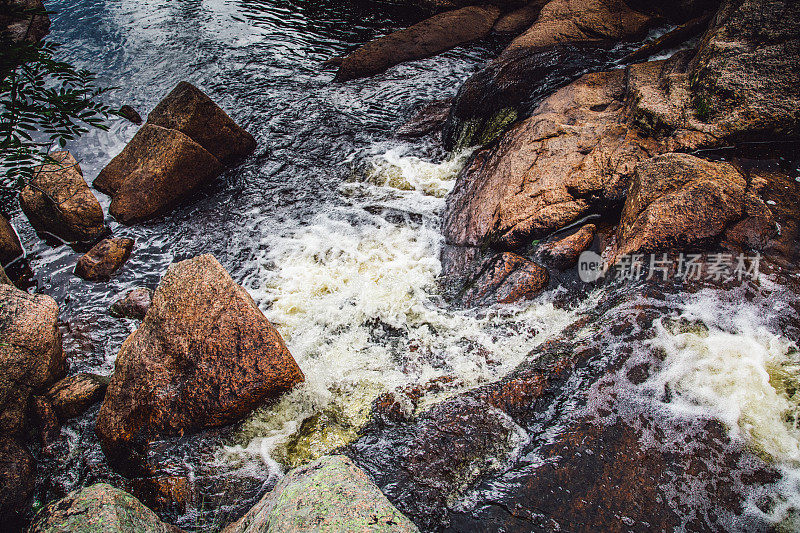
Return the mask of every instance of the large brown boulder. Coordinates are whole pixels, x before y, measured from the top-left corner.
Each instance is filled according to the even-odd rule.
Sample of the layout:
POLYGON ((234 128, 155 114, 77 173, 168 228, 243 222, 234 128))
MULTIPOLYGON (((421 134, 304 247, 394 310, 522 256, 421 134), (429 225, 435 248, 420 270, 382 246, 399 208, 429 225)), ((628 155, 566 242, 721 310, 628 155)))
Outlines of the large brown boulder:
POLYGON ((150 124, 182 132, 205 149, 225 165, 229 164, 252 153, 256 147, 256 142, 252 135, 238 125, 215 103, 205 94, 190 83, 182 81, 153 109, 146 120, 150 124))
POLYGON ((120 533, 180 533, 180 528, 161 522, 158 516, 130 494, 104 483, 99 483, 85 488, 73 491, 62 499, 54 502, 38 513, 28 531, 34 533, 91 532, 120 533))
POLYGON ((146 123, 122 151, 100 173, 93 183, 94 187, 112 197, 110 213, 125 224, 147 220, 164 212, 193 191, 206 184, 219 175, 223 168, 220 161, 199 144, 181 132, 146 123))
POLYGON ((498 8, 491 6, 471 6, 440 14, 410 27, 377 39, 366 44, 342 59, 336 77, 336 81, 346 81, 378 74, 393 66, 407 61, 424 58, 437 54, 464 43, 478 39, 488 34, 491 30, 500 13, 498 8))
POLYGON ((117 237, 102 240, 79 259, 74 271, 77 276, 91 281, 108 280, 126 262, 130 255, 134 245, 134 240, 129 238, 117 237))
POLYGON ((728 226, 746 217, 748 209, 753 216, 760 212, 768 217, 769 211, 766 205, 748 189, 746 178, 731 163, 707 161, 691 155, 670 153, 643 162, 637 165, 629 190, 617 235, 617 254, 624 255, 641 251, 648 252, 697 248, 719 237, 728 226))
POLYGON ((562 43, 583 43, 634 39, 643 35, 656 21, 653 17, 631 9, 623 0, 553 0, 543 7, 536 22, 509 45, 506 51, 526 47, 542 48, 562 43))
POLYGON ((0 264, 6 265, 23 254, 22 247, 17 234, 15 230, 9 221, 5 216, 0 215, 0 264))
POLYGON ((722 5, 711 28, 701 44, 692 74, 693 105, 698 116, 709 124, 711 133, 730 140, 773 140, 800 133, 800 4, 794 0, 726 0, 722 5))
POLYGON ((614 205, 621 205, 635 164, 657 148, 657 143, 625 124, 625 106, 626 76, 623 70, 587 75, 557 92, 540 104, 533 116, 511 129, 494 148, 479 153, 461 173, 447 202, 444 217, 444 235, 449 244, 461 246, 480 246, 488 244, 511 250, 533 238, 542 237, 592 212, 600 212, 614 205))
POLYGON ((179 435, 234 422, 302 381, 304 376, 286 347, 280 335, 264 316, 244 289, 235 283, 221 265, 209 254, 171 265, 154 294, 152 304, 139 328, 124 343, 117 357, 114 376, 109 386, 98 417, 96 429, 106 456, 123 473, 135 472, 143 467, 141 457, 149 440, 159 436, 179 435))
POLYGON ((58 306, 50 296, 29 294, 9 285, 0 285, 0 410, 0 428, 6 435, 19 433, 26 429, 26 418, 32 394, 43 390, 63 375, 65 371, 65 360, 61 344, 61 336, 57 326, 58 306))
POLYGON ((57 162, 39 167, 33 179, 20 191, 20 205, 31 223, 37 231, 49 233, 68 241, 94 241, 109 231, 104 224, 104 214, 98 201, 87 185, 79 165, 69 152, 61 151, 49 155, 57 162))

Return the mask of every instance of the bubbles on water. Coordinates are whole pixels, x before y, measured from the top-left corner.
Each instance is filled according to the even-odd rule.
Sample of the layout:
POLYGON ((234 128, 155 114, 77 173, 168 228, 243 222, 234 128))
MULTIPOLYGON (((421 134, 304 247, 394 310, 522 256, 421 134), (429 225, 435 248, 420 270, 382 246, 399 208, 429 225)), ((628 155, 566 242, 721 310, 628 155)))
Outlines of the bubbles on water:
POLYGON ((442 239, 437 227, 444 196, 452 186, 466 154, 435 164, 402 154, 401 147, 369 159, 360 180, 342 185, 353 204, 318 215, 310 224, 296 227, 282 236, 272 237, 257 276, 246 281, 246 286, 278 329, 307 377, 305 383, 247 420, 239 436, 240 445, 229 452, 259 454, 266 461, 294 465, 319 456, 352 440, 367 421, 372 401, 381 393, 412 383, 424 384, 441 377, 453 378, 445 395, 497 379, 517 366, 534 346, 569 323, 572 315, 541 299, 524 307, 504 306, 476 311, 450 309, 437 294, 437 278, 441 269, 439 255, 442 239), (415 219, 387 216, 387 212, 415 213, 415 219), (370 209, 378 203, 383 209, 370 209))

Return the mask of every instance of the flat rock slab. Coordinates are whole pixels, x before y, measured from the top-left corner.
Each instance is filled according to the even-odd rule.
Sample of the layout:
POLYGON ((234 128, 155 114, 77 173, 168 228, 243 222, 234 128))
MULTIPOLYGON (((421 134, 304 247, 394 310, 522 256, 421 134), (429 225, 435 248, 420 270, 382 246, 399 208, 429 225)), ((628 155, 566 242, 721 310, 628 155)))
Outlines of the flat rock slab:
POLYGON ((417 527, 393 506, 363 471, 345 456, 325 456, 309 464, 293 470, 268 494, 242 518, 225 529, 223 533, 292 533, 324 531, 333 533, 364 532, 418 532, 417 527))
POLYGON ((377 39, 366 44, 342 59, 335 81, 346 81, 358 78, 371 76, 382 72, 395 65, 408 61, 430 57, 459 45, 481 38, 489 33, 500 14, 500 10, 493 6, 469 6, 457 10, 439 14, 408 28, 377 39))

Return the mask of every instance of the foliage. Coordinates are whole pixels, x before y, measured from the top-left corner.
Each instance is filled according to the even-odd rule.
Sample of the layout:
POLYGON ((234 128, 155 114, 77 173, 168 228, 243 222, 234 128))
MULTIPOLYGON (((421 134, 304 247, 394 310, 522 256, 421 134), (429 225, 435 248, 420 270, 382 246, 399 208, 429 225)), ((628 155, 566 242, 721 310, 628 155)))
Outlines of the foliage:
POLYGON ((96 100, 110 88, 99 88, 96 84, 96 76, 88 70, 77 69, 69 63, 56 59, 58 44, 46 41, 32 42, 25 40, 14 42, 6 35, 0 43, 0 189, 6 196, 14 193, 32 179, 41 164, 58 164, 47 155, 55 148, 62 148, 92 128, 107 129, 105 122, 115 112, 108 106, 96 100))

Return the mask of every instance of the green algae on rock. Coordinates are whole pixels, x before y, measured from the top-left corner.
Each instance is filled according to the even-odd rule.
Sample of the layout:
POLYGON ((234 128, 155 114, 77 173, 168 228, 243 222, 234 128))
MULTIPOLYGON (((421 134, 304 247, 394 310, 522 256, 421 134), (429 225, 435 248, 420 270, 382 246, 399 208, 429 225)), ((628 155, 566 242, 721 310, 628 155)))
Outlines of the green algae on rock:
POLYGON ((242 518, 225 529, 223 533, 292 532, 314 531, 343 532, 357 531, 366 532, 417 532, 416 526, 390 503, 373 482, 345 456, 325 456, 310 464, 292 471, 268 494, 242 518))

